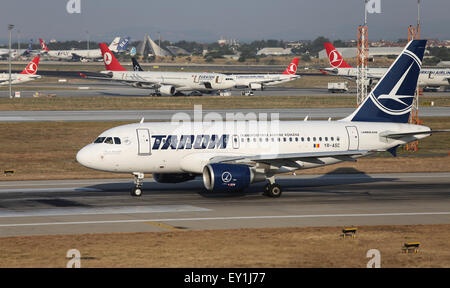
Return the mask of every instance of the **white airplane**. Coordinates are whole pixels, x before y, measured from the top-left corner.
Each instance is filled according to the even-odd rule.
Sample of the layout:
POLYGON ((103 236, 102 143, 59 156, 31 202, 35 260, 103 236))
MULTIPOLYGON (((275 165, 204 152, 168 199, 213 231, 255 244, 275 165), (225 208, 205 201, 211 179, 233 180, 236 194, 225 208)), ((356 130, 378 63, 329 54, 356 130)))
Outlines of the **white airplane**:
MULTIPOLYGON (((328 56, 329 62, 331 67, 323 69, 322 70, 333 74, 339 76, 352 79, 356 79, 358 71, 358 69, 346 63, 341 55, 331 43, 324 43, 325 48, 328 56)), ((423 68, 420 72, 418 83, 420 87, 434 88, 438 88, 441 86, 446 86, 450 84, 450 69, 428 68, 423 68)), ((388 68, 367 68, 367 72, 368 78, 376 81, 382 78, 388 68)))
MULTIPOLYGON (((40 57, 41 56, 38 56, 33 58, 33 59, 26 67, 21 73, 12 73, 11 76, 11 84, 16 84, 28 82, 42 77, 40 75, 36 75, 38 68, 40 57)), ((0 74, 0 86, 3 85, 9 85, 9 73, 4 73, 0 74)))
POLYGON ((288 82, 300 78, 300 76, 296 75, 299 59, 295 57, 282 74, 236 74, 230 75, 235 79, 236 83, 236 88, 248 88, 252 90, 264 90, 265 86, 271 86, 280 84, 288 82))
MULTIPOLYGON (((155 90, 154 96, 168 95, 171 96, 179 95, 188 92, 214 93, 214 92, 227 90, 235 86, 235 82, 233 78, 224 74, 214 73, 176 72, 135 71, 127 71, 119 62, 105 43, 99 43, 102 53, 105 66, 107 70, 100 72, 110 77, 106 79, 126 83, 138 88, 146 88, 155 90)), ((99 79, 105 79, 105 78, 88 77, 81 75, 86 78, 99 79)))
MULTIPOLYGON (((31 56, 29 55, 37 56, 39 53, 39 51, 35 50, 32 49, 32 40, 31 40, 27 49, 11 49, 11 58, 17 58, 21 56, 31 56)), ((9 49, 1 48, 0 51, 0 58, 7 58, 7 57, 9 53, 9 49)))
POLYGON ((212 191, 222 191, 233 192, 245 190, 252 183, 269 180, 264 189, 264 194, 271 197, 279 197, 283 191, 275 181, 276 174, 338 163, 344 161, 353 161, 357 158, 382 151, 389 151, 394 157, 399 146, 428 136, 436 132, 425 126, 408 124, 409 117, 427 40, 414 40, 408 44, 367 98, 350 116, 338 121, 274 121, 277 123, 267 130, 267 122, 255 121, 260 129, 249 129, 249 121, 225 121, 170 123, 141 123, 118 126, 101 133, 93 143, 86 146, 77 153, 76 158, 81 165, 97 170, 121 173, 132 173, 136 181, 131 194, 139 197, 142 193, 144 173, 152 173, 156 181, 162 183, 176 183, 191 180, 201 175, 206 189, 212 191))
MULTIPOLYGON (((44 40, 40 38, 40 41, 43 55, 47 55, 51 57, 60 59, 65 60, 79 60, 98 59, 102 58, 102 54, 100 49, 78 50, 74 49, 70 50, 50 50, 47 46, 44 40)), ((111 43, 109 49, 115 52, 119 52, 118 48, 120 43, 120 37, 116 37, 111 43)), ((125 48, 128 43, 129 38, 125 38, 125 40, 128 39, 125 48)))

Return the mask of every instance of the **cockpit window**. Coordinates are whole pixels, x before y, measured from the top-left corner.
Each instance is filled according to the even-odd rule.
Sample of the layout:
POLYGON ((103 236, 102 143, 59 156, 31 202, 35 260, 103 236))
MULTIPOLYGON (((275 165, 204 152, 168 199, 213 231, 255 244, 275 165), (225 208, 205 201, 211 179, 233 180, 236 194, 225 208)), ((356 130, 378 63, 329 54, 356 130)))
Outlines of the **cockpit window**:
POLYGON ((98 138, 93 142, 95 143, 99 144, 97 143, 103 143, 106 138, 104 137, 100 137, 98 138))
POLYGON ((104 143, 109 144, 114 144, 112 137, 107 137, 104 143))
POLYGON ((115 144, 121 144, 121 142, 120 138, 116 137, 114 137, 114 140, 115 144))

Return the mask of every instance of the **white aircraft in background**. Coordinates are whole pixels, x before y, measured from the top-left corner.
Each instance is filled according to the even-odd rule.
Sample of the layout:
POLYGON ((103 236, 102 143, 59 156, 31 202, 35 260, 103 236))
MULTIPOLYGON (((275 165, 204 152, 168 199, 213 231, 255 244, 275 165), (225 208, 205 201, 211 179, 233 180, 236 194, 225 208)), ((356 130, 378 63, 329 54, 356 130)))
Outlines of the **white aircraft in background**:
MULTIPOLYGON (((16 84, 28 82, 42 77, 40 75, 36 75, 38 68, 40 57, 41 56, 38 56, 33 58, 33 59, 26 67, 21 73, 12 73, 11 76, 11 84, 16 84)), ((0 86, 3 85, 9 85, 9 73, 4 73, 0 74, 0 86)))
MULTIPOLYGON (((103 171, 134 174, 135 182, 131 194, 139 197, 142 193, 144 173, 152 173, 155 180, 161 183, 176 183, 194 179, 198 175, 202 175, 206 190, 233 192, 245 190, 252 183, 269 180, 264 189, 264 194, 271 197, 279 197, 283 191, 275 181, 276 174, 338 163, 344 161, 353 161, 357 158, 377 152, 388 151, 395 156, 399 146, 428 136, 435 132, 425 126, 408 124, 409 117, 427 40, 414 40, 408 44, 366 99, 350 116, 338 121, 276 121, 278 129, 266 129, 267 122, 262 123, 262 130, 249 129, 249 121, 235 122, 225 121, 170 123, 141 123, 118 126, 101 133, 95 141, 81 149, 76 156, 77 161, 84 166, 103 171)), ((254 120, 258 125, 262 122, 254 120)))
MULTIPOLYGON (((17 58, 21 56, 28 56, 32 55, 35 56, 39 55, 39 51, 35 50, 32 49, 32 40, 31 40, 27 49, 11 49, 11 58, 17 58)), ((9 49, 1 48, 0 51, 0 58, 3 58, 7 59, 8 57, 9 49)))
MULTIPOLYGON (((127 71, 119 62, 105 43, 99 43, 102 53, 105 66, 108 71, 101 71, 108 76, 106 79, 121 82, 140 88, 155 89, 153 95, 157 96, 166 95, 173 96, 183 94, 187 92, 196 93, 194 92, 211 93, 223 91, 230 89, 235 86, 235 82, 233 78, 224 74, 215 73, 175 72, 136 71, 127 71)), ((106 80, 103 78, 87 77, 83 75, 81 76, 88 78, 106 80)))
MULTIPOLYGON (((80 60, 99 59, 103 58, 100 49, 78 50, 74 49, 70 50, 50 50, 47 46, 44 40, 40 38, 41 47, 43 51, 42 54, 52 57, 64 60, 80 60)), ((116 37, 111 43, 109 47, 111 51, 119 52, 118 46, 122 44, 120 37, 116 37)), ((129 38, 129 37, 123 39, 126 41, 126 44, 121 46, 125 49, 128 44, 129 38)))
POLYGON ((252 90, 264 90, 265 86, 270 86, 277 85, 295 80, 301 77, 297 74, 296 76, 299 58, 294 58, 282 74, 236 74, 230 75, 235 79, 236 83, 236 88, 248 88, 252 90))
MULTIPOLYGON (((324 43, 325 47, 331 67, 323 69, 322 70, 333 74, 339 76, 352 79, 356 79, 358 73, 358 69, 346 63, 340 54, 331 43, 324 43)), ((435 88, 437 89, 441 86, 446 86, 450 85, 450 69, 428 68, 421 69, 418 81, 419 87, 435 88)), ((372 80, 371 82, 376 81, 382 77, 386 72, 388 68, 367 68, 367 72, 368 78, 372 80)))

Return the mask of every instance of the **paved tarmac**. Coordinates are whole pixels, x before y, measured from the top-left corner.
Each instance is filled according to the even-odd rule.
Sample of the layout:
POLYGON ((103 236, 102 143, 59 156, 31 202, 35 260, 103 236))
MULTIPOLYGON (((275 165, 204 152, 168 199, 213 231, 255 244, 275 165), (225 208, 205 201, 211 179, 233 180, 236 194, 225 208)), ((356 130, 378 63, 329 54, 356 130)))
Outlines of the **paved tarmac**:
MULTIPOLYGON (((184 115, 189 115, 190 119, 194 120, 194 110, 87 110, 85 111, 0 111, 0 122, 28 122, 51 121, 140 121, 143 117, 146 122, 157 121, 169 121, 180 112, 184 115)), ((203 118, 207 113, 209 120, 213 115, 216 120, 236 119, 241 119, 254 114, 260 119, 301 120, 309 115, 309 120, 320 119, 326 119, 330 117, 334 120, 343 118, 351 114, 355 108, 305 108, 301 109, 244 109, 224 110, 220 109, 214 110, 202 110, 203 118)), ((421 117, 446 117, 450 116, 450 107, 425 107, 420 110, 421 117)))
POLYGON ((170 231, 184 229, 211 229, 322 226, 376 225, 427 224, 450 223, 450 173, 406 173, 402 174, 341 174, 282 176, 276 181, 285 189, 281 198, 273 199, 261 195, 264 183, 253 184, 244 194, 223 194, 206 192, 200 179, 179 184, 158 184, 149 179, 144 183, 145 194, 139 198, 131 197, 129 192, 133 184, 131 179, 62 180, 56 181, 0 181, 0 237, 24 235, 69 234, 115 232, 170 231))

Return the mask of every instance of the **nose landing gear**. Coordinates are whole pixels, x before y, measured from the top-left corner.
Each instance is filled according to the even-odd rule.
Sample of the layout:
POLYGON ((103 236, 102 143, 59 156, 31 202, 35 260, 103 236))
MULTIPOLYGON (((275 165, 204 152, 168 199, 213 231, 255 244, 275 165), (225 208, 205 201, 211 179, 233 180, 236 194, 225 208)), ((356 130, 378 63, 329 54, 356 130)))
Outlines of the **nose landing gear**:
POLYGON ((134 177, 134 181, 135 187, 133 187, 130 194, 134 197, 138 197, 142 196, 143 191, 142 186, 143 188, 144 173, 136 172, 132 174, 135 176, 134 177))

